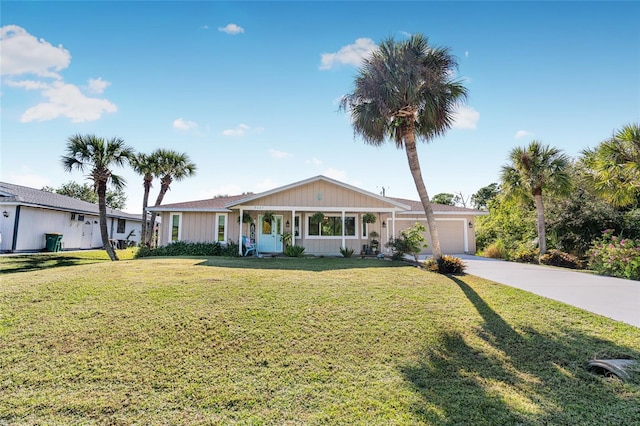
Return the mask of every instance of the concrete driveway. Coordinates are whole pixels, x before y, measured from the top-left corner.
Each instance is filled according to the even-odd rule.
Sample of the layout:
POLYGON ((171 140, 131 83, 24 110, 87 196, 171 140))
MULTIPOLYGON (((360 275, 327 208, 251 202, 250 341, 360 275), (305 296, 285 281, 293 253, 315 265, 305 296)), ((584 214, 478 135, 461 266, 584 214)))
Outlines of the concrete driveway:
POLYGON ((616 320, 640 327, 640 281, 636 281, 602 276, 545 266, 525 264, 498 260, 467 255, 457 255, 467 263, 466 273, 520 289, 561 302, 616 320))

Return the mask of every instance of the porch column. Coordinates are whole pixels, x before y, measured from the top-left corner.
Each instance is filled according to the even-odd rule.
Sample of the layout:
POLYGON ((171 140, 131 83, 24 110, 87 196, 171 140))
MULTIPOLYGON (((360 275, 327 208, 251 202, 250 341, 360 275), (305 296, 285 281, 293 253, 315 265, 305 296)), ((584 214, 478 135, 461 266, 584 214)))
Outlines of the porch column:
POLYGON ((239 233, 238 237, 239 251, 239 255, 241 256, 243 255, 242 248, 242 240, 243 228, 242 230, 243 224, 243 210, 244 209, 240 208, 239 215, 239 233))
POLYGON ((292 237, 291 238, 291 245, 294 246, 295 246, 295 241, 296 237, 295 232, 295 210, 294 208, 291 212, 291 227, 290 232, 292 237))
POLYGON ((344 209, 341 213, 342 217, 342 248, 343 246, 346 250, 345 233, 345 213, 344 209))
POLYGON ((392 235, 394 239, 396 235, 395 222, 395 210, 393 210, 392 213, 392 235))

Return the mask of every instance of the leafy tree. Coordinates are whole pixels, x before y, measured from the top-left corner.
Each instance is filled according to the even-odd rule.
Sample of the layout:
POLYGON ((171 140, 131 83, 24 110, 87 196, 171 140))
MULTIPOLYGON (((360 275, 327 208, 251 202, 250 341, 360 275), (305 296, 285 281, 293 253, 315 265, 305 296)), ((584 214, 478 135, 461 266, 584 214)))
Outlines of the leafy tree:
MULTIPOLYGON (((41 190, 67 196, 95 204, 98 204, 98 197, 93 187, 87 183, 80 184, 74 181, 70 181, 57 188, 46 186, 41 190)), ((106 205, 110 208, 120 210, 126 207, 127 196, 122 188, 115 188, 113 189, 107 189, 106 196, 106 205)))
MULTIPOLYGON (((157 163, 157 170, 158 174, 161 178, 161 185, 159 193, 155 203, 155 207, 161 205, 163 199, 171 184, 174 180, 179 181, 187 177, 193 176, 196 171, 196 166, 189 158, 187 154, 177 152, 173 150, 159 149, 154 152, 157 163)), ((155 222, 157 214, 153 212, 150 223, 153 225, 155 222)), ((146 242, 150 244, 151 234, 146 242)))
POLYGON ((430 46, 426 37, 418 33, 405 41, 397 42, 390 38, 382 42, 369 58, 364 60, 356 77, 354 91, 342 98, 340 108, 350 113, 354 134, 359 134, 368 145, 380 146, 387 140, 394 141, 397 148, 405 150, 410 170, 425 212, 432 240, 434 258, 440 259, 442 255, 431 203, 423 180, 416 147, 416 140, 430 141, 451 127, 456 109, 466 97, 467 91, 460 81, 452 79, 458 63, 447 48, 430 46))
POLYGON ((492 183, 487 186, 480 188, 476 193, 471 196, 471 201, 473 205, 476 209, 482 210, 487 209, 489 201, 496 197, 500 192, 499 185, 496 183, 492 183))
POLYGON ((431 200, 432 203, 446 205, 451 205, 451 206, 455 205, 455 198, 454 194, 448 193, 439 193, 435 195, 434 195, 432 199, 431 200))
POLYGON ((587 174, 591 179, 594 188, 599 195, 617 207, 638 206, 640 202, 640 125, 636 123, 626 125, 621 129, 615 132, 612 138, 602 142, 599 146, 592 150, 588 149, 583 151, 583 161, 586 166, 587 174))
POLYGON ((132 167, 135 172, 143 176, 143 184, 144 192, 143 196, 142 213, 141 243, 144 243, 150 240, 150 232, 148 229, 148 223, 147 213, 148 201, 152 184, 154 178, 159 176, 160 172, 158 161, 158 149, 150 155, 139 153, 135 155, 131 162, 132 167))
POLYGON ((562 194, 568 193, 571 187, 569 168, 569 158, 558 149, 543 145, 537 141, 532 141, 528 147, 516 147, 509 153, 509 164, 502 167, 501 175, 502 187, 508 197, 513 197, 527 204, 533 197, 536 208, 538 241, 539 251, 542 256, 546 251, 545 219, 543 201, 543 192, 562 194))
POLYGON ((523 204, 513 198, 507 198, 503 194, 499 194, 488 202, 488 207, 489 214, 486 216, 481 216, 476 219, 476 224, 475 228, 476 236, 476 242, 478 250, 483 250, 492 243, 499 242, 504 246, 506 250, 512 252, 522 247, 530 248, 536 237, 535 214, 535 210, 533 203, 523 204))
POLYGON ((134 153, 133 149, 125 144, 124 140, 117 138, 106 139, 91 135, 84 135, 76 134, 68 139, 66 149, 66 155, 62 156, 62 163, 65 171, 70 172, 75 169, 88 172, 98 196, 99 216, 100 227, 103 246, 112 261, 119 260, 109 241, 107 228, 106 197, 107 185, 111 184, 116 188, 122 189, 126 183, 121 177, 112 173, 111 168, 128 164, 134 153))

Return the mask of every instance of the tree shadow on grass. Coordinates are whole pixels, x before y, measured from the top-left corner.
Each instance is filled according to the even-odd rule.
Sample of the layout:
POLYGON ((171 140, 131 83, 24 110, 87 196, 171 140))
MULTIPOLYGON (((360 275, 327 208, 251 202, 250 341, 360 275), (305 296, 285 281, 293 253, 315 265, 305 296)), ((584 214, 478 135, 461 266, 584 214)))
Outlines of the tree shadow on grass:
POLYGON ((515 329, 487 304, 475 290, 461 279, 450 277, 476 309, 482 320, 479 326, 472 325, 468 332, 443 332, 435 345, 426 348, 416 363, 399 367, 405 378, 421 399, 414 412, 428 424, 547 425, 625 425, 640 424, 640 382, 623 383, 617 379, 600 377, 589 372, 586 366, 588 360, 596 353, 628 358, 640 359, 638 348, 625 347, 587 334, 569 322, 549 327, 548 335, 526 325, 515 329))
POLYGON ((0 261, 0 274, 9 274, 47 269, 68 266, 72 266, 91 263, 104 262, 104 260, 97 259, 91 260, 86 258, 64 255, 54 255, 39 254, 35 255, 24 255, 20 256, 6 257, 0 261))

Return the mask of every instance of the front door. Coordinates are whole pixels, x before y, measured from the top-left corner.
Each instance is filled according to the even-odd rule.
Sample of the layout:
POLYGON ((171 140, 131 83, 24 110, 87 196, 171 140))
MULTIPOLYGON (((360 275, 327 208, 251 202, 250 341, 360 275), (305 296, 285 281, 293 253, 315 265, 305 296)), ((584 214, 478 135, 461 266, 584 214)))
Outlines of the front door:
POLYGON ((283 215, 274 215, 272 222, 265 221, 263 216, 260 214, 258 222, 259 223, 258 230, 258 251, 262 253, 281 253, 283 250, 283 244, 281 239, 283 224, 283 215))
POLYGON ((80 249, 88 249, 92 248, 91 246, 93 234, 93 226, 91 222, 87 220, 83 223, 81 240, 80 245, 80 249))

